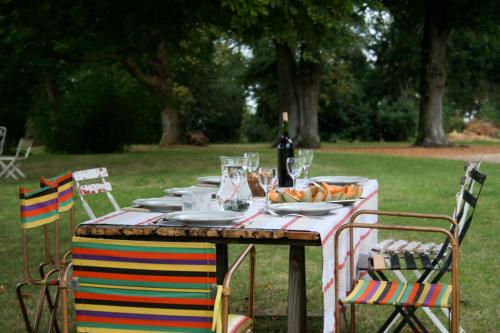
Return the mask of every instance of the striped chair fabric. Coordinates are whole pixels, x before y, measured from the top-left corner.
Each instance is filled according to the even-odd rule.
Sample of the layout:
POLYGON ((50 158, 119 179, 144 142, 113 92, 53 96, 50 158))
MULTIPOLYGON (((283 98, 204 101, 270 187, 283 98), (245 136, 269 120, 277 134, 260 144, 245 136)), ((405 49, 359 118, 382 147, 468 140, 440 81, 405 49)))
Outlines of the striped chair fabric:
POLYGON ((407 283, 384 281, 362 279, 357 282, 355 289, 341 302, 348 304, 368 304, 391 305, 411 306, 420 307, 449 307, 449 300, 452 289, 451 285, 438 283, 434 284, 428 283, 407 283))
POLYGON ((19 188, 20 200, 20 207, 21 227, 24 229, 32 228, 53 222, 59 219, 58 200, 57 186, 47 186, 37 190, 30 191, 22 187, 19 188))
MULTIPOLYGON (((214 245, 205 243, 188 243, 135 241, 73 237, 73 276, 78 279, 78 288, 75 294, 77 332, 101 333, 106 332, 190 332, 195 333, 212 332, 217 305, 220 299, 220 290, 216 284, 216 254, 214 245)), ((237 324, 244 328, 246 321, 236 317, 237 324)))
POLYGON ((58 196, 59 212, 61 213, 65 212, 69 210, 74 206, 73 185, 73 176, 72 172, 68 171, 67 173, 51 178, 40 178, 40 187, 55 185, 58 189, 58 196))

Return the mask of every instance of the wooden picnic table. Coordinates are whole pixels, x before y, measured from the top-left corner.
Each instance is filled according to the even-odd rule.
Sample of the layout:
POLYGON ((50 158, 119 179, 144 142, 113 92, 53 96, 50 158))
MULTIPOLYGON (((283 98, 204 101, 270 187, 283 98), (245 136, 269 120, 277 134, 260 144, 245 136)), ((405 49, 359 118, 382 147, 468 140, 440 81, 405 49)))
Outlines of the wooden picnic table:
POLYGON ((228 268, 228 244, 249 244, 284 245, 289 247, 289 275, 288 298, 288 332, 306 332, 306 297, 305 246, 324 246, 328 242, 328 251, 333 251, 333 232, 341 225, 348 222, 348 217, 358 210, 365 208, 365 203, 371 203, 369 209, 376 209, 378 200, 378 186, 375 180, 371 182, 369 197, 352 206, 347 206, 336 211, 334 218, 329 219, 325 217, 324 221, 310 218, 292 217, 286 218, 269 216, 261 212, 249 212, 247 217, 235 225, 229 226, 198 227, 192 226, 171 226, 154 223, 137 225, 106 224, 106 222, 80 224, 76 229, 77 236, 108 238, 119 238, 166 241, 207 242, 216 243, 217 253, 217 282, 221 285, 228 268), (322 223, 328 225, 318 227, 322 223))

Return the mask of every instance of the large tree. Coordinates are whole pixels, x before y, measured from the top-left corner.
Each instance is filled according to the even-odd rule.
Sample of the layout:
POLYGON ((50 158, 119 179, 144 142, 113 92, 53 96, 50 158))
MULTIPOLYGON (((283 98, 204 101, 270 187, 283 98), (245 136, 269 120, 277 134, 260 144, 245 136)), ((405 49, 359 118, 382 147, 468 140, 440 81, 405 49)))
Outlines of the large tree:
POLYGON ((330 1, 326 3, 322 1, 308 0, 289 2, 281 2, 265 0, 259 1, 224 0, 223 8, 228 8, 233 15, 231 27, 244 41, 251 44, 261 39, 268 39, 270 47, 274 47, 276 60, 278 91, 278 108, 280 116, 283 112, 288 112, 289 118, 289 132, 297 146, 315 148, 320 146, 320 140, 318 122, 318 104, 324 58, 322 54, 341 44, 346 42, 346 36, 350 36, 352 27, 351 20, 354 15, 354 4, 350 1, 330 1))

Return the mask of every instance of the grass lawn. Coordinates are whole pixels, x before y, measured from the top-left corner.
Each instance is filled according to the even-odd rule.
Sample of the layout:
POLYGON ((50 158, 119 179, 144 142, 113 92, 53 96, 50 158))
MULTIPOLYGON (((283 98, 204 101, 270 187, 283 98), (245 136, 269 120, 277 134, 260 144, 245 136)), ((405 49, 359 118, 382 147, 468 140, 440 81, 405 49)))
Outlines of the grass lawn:
MULTIPOLYGON (((218 156, 223 155, 239 155, 246 151, 257 151, 261 153, 261 166, 275 165, 276 151, 263 145, 213 145, 207 148, 181 147, 166 149, 148 149, 144 147, 134 152, 99 155, 54 155, 36 151, 22 167, 29 178, 20 182, 0 179, 0 225, 1 229, 0 258, 0 332, 23 332, 23 325, 15 295, 15 286, 21 275, 21 251, 18 210, 18 185, 22 184, 31 188, 36 187, 39 175, 52 176, 68 170, 77 170, 101 166, 108 167, 115 197, 121 206, 127 206, 134 198, 162 196, 164 188, 192 185, 198 176, 219 174, 220 170, 218 156)), ((460 178, 463 172, 463 162, 455 161, 331 152, 316 152, 311 175, 361 175, 378 179, 380 188, 380 209, 450 214, 460 178)), ((500 164, 483 163, 482 169, 488 177, 473 223, 462 248, 461 265, 461 310, 462 326, 469 332, 496 332, 496 319, 500 312, 498 303, 500 287, 496 276, 500 262, 495 253, 498 243, 498 216, 500 212, 500 164)), ((287 308, 288 249, 284 247, 257 246, 257 259, 258 263, 256 309, 258 315, 285 315, 287 308)), ((322 316, 321 278, 321 253, 319 248, 308 248, 306 254, 308 312, 312 316, 322 316)), ((357 327, 359 332, 373 332, 391 308, 360 307, 357 327)), ((232 305, 235 310, 244 310, 244 292, 246 272, 242 271, 237 278, 235 289, 239 290, 232 305)), ((286 331, 286 322, 271 323, 267 321, 261 324, 257 321, 256 331, 267 329, 274 325, 277 331, 286 331)), ((105 201, 93 203, 101 214, 111 209, 105 201)), ((76 208, 76 221, 85 221, 85 213, 79 204, 76 208)), ((321 319, 312 322, 311 331, 320 331, 321 319)), ((238 253, 242 246, 230 246, 230 252, 233 257, 238 253)), ((41 252, 32 257, 35 263, 41 261, 41 252)), ((69 243, 69 231, 63 233, 65 243, 69 243)), ((41 235, 35 232, 32 238, 42 240, 41 235)))

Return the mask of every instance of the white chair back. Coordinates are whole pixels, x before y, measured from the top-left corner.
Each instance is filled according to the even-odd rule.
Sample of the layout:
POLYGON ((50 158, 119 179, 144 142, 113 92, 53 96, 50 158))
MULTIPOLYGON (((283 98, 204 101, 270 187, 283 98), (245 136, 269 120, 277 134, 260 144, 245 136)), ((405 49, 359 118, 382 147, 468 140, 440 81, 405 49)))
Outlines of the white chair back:
POLYGON ((92 169, 84 170, 73 172, 73 178, 75 182, 75 187, 82 204, 90 219, 95 219, 96 216, 88 204, 84 197, 89 195, 93 195, 101 193, 105 193, 115 211, 121 210, 111 193, 112 189, 111 183, 106 180, 108 176, 108 172, 106 168, 96 168, 92 169), (98 180, 98 182, 88 182, 88 181, 98 180), (85 181, 85 184, 81 183, 85 181))
POLYGON ((3 126, 0 126, 0 155, 2 155, 5 141, 7 132, 7 128, 3 126))
POLYGON ((21 138, 19 141, 18 146, 16 150, 15 158, 18 160, 26 160, 28 157, 30 153, 32 147, 33 141, 34 140, 30 139, 21 138))

